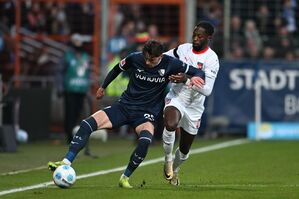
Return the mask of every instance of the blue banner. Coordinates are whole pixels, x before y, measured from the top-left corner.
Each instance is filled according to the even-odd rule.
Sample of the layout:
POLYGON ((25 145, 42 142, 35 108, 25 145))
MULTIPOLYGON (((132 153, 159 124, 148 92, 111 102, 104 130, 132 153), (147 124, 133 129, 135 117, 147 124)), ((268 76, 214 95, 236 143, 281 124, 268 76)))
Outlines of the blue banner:
POLYGON ((257 82, 261 85, 261 93, 262 106, 261 113, 262 121, 273 122, 299 122, 299 62, 271 61, 245 61, 221 61, 220 68, 213 92, 213 105, 212 116, 215 117, 220 116, 228 118, 230 128, 238 128, 246 130, 247 122, 254 121, 255 109, 255 93, 254 89, 257 82))
POLYGON ((299 123, 263 123, 256 125, 256 123, 251 122, 248 124, 247 133, 247 137, 250 139, 254 139, 258 140, 265 139, 277 139, 282 140, 282 139, 286 140, 290 140, 299 139, 299 123))

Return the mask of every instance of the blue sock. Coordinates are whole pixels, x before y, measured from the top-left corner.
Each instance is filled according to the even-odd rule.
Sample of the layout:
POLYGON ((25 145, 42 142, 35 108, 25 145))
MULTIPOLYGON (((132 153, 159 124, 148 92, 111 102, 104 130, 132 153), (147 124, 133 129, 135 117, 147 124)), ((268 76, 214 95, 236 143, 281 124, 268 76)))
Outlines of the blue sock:
POLYGON ((65 157, 67 159, 72 163, 76 156, 86 144, 88 142, 90 135, 93 131, 97 130, 97 124, 96 120, 92 117, 89 117, 89 118, 82 120, 80 126, 79 130, 77 132, 70 143, 69 150, 65 157))
POLYGON ((137 147, 135 149, 132 154, 130 158, 130 161, 124 173, 125 176, 129 177, 144 159, 146 156, 148 150, 149 144, 150 144, 152 139, 152 135, 149 131, 145 130, 144 130, 140 132, 140 134, 137 147))

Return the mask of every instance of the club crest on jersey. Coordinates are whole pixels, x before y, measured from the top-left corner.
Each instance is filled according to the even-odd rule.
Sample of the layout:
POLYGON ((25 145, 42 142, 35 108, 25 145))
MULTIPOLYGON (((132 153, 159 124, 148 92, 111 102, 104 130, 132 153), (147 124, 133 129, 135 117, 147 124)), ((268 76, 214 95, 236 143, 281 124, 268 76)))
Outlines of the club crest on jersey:
POLYGON ((157 72, 161 75, 159 76, 164 76, 165 72, 165 69, 161 69, 157 72))
POLYGON ((203 63, 199 62, 197 62, 197 67, 200 69, 204 68, 203 67, 203 63))

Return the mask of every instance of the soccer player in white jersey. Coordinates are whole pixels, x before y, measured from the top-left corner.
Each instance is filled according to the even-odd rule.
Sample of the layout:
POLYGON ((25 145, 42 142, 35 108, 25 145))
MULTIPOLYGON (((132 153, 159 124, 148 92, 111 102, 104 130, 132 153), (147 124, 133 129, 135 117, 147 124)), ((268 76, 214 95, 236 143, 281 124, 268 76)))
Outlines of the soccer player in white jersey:
POLYGON ((169 50, 166 54, 177 58, 186 63, 199 68, 205 73, 205 84, 202 88, 192 87, 188 86, 190 81, 184 74, 171 75, 170 80, 173 82, 170 90, 165 99, 164 117, 163 146, 165 154, 164 173, 165 178, 173 185, 177 186, 180 184, 178 174, 180 165, 189 158, 189 150, 200 126, 201 118, 204 111, 204 104, 205 98, 211 94, 213 87, 219 68, 219 63, 217 54, 209 47, 209 40, 211 40, 214 32, 214 27, 209 22, 203 21, 195 25, 192 38, 192 43, 185 43, 180 45, 174 49, 169 50), (175 152, 174 159, 172 153, 175 140, 175 132, 177 128, 180 128, 180 139, 179 146, 175 152))

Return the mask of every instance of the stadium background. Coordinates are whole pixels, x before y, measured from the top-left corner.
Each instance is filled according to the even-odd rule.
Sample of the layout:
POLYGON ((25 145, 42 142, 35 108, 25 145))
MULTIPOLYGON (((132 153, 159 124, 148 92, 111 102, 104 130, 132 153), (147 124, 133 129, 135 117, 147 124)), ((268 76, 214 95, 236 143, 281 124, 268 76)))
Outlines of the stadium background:
POLYGON ((70 39, 73 34, 78 33, 84 41, 84 48, 92 55, 94 75, 93 86, 82 117, 111 101, 114 97, 108 97, 102 102, 97 102, 94 96, 95 90, 107 72, 107 63, 124 49, 128 53, 140 48, 145 41, 150 38, 156 38, 162 40, 170 48, 174 47, 180 43, 190 41, 194 25, 201 20, 208 20, 217 28, 211 45, 220 58, 221 68, 213 93, 207 100, 207 109, 204 116, 201 129, 202 133, 210 137, 221 135, 240 134, 244 136, 246 132, 247 124, 252 121, 285 122, 296 122, 299 118, 298 78, 299 56, 299 38, 298 34, 299 8, 296 0, 266 0, 262 1, 248 0, 241 1, 235 0, 169 0, 165 1, 153 0, 15 0, 0 0, 0 58, 2 82, 1 97, 3 101, 0 121, 5 125, 14 125, 19 122, 20 127, 28 132, 30 140, 35 140, 61 137, 63 133, 62 119, 62 100, 57 94, 55 84, 55 74, 57 70, 57 66, 69 44, 70 39), (261 107, 257 107, 256 88, 254 84, 256 77, 265 77, 262 89, 261 107), (241 70, 244 85, 234 89, 230 73, 237 70, 241 70), (272 81, 272 71, 280 73, 272 81), (261 70, 266 71, 264 76, 258 76, 261 70), (246 75, 249 70, 250 79, 245 79, 246 75), (293 86, 289 84, 294 79, 293 86), (248 81, 252 81, 250 87, 248 81))

